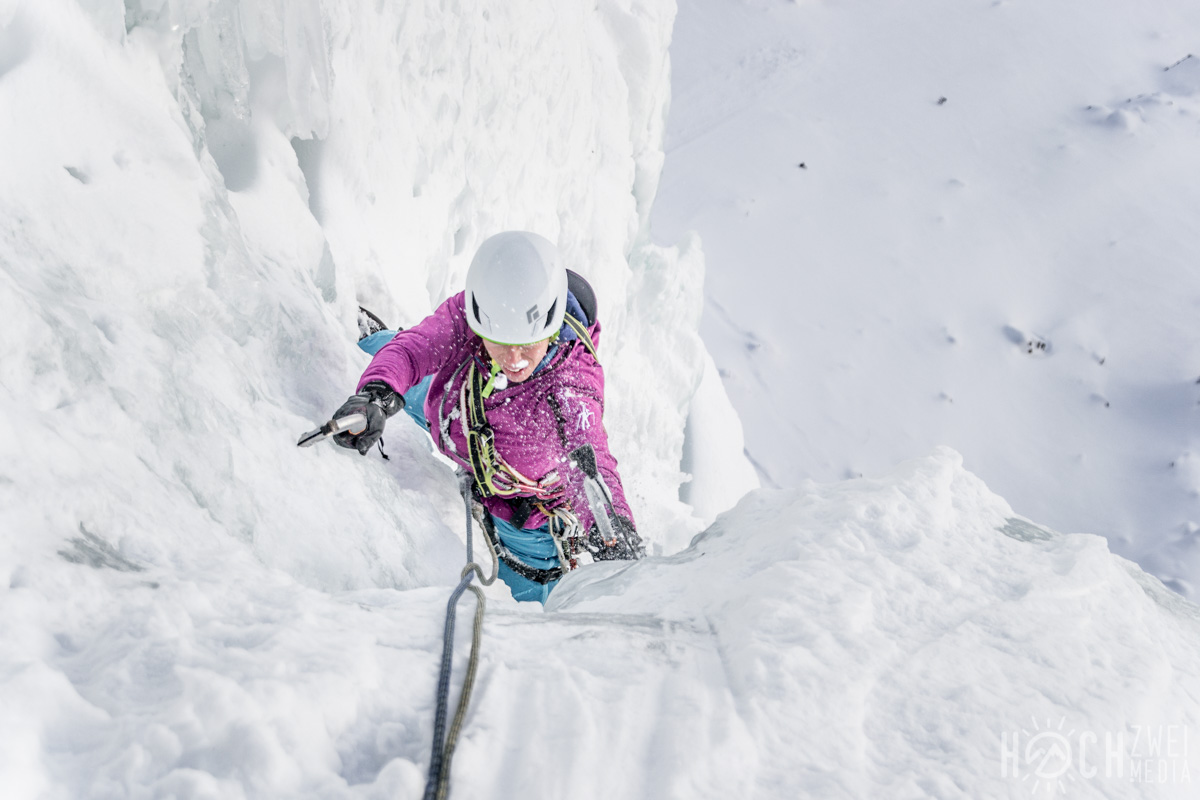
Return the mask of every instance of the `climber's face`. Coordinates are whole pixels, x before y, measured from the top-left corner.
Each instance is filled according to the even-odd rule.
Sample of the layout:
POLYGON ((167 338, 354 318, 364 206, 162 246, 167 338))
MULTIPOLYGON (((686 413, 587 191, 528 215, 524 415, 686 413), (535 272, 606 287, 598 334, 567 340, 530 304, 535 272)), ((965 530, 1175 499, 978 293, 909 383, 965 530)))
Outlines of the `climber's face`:
POLYGON ((506 345, 484 340, 484 347, 489 355, 500 367, 510 383, 519 383, 529 378, 548 351, 549 338, 532 344, 524 345, 506 345))

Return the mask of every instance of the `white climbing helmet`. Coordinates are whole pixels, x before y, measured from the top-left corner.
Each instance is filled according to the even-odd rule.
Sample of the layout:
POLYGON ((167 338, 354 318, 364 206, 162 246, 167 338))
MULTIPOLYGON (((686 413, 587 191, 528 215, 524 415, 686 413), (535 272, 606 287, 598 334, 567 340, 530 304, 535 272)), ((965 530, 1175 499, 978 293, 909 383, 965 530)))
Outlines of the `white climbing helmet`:
POLYGON ((555 244, 536 234, 519 230, 493 235, 482 243, 472 261, 466 277, 465 308, 468 324, 477 335, 494 342, 511 345, 531 344, 548 338, 557 332, 563 324, 567 299, 567 274, 555 244))

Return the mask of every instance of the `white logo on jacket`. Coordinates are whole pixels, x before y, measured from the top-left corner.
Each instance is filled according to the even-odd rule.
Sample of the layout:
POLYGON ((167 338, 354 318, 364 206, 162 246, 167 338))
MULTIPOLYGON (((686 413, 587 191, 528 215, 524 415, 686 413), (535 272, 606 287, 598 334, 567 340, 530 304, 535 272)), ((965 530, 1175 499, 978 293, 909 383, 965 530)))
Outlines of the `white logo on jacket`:
MULTIPOLYGON (((588 406, 585 398, 577 395, 574 390, 567 388, 560 394, 561 407, 566 410, 569 418, 571 403, 577 400, 579 404, 578 409, 575 413, 577 431, 588 431, 592 426, 594 413, 588 406)), ((564 424, 567 420, 562 420, 564 424)))
POLYGON ((577 429, 581 431, 585 431, 590 429, 593 415, 593 413, 587 406, 583 400, 580 400, 580 405, 577 418, 577 429))

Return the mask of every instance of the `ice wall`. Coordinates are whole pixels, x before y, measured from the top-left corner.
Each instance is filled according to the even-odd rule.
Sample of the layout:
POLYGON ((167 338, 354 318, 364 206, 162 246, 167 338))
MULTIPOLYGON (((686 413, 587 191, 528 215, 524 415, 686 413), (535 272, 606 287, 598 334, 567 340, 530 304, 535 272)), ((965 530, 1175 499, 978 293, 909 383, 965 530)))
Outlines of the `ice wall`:
MULTIPOLYGON (((558 242, 571 266, 593 281, 601 298, 610 383, 608 427, 639 517, 662 532, 657 541, 674 550, 696 529, 687 508, 671 501, 681 475, 684 423, 703 370, 703 348, 696 333, 704 264, 698 250, 648 248, 644 235, 661 165, 668 90, 667 49, 674 12, 673 2, 605 2, 589 8, 543 2, 359 4, 232 2, 128 3, 125 19, 130 39, 156 49, 197 144, 213 156, 243 232, 268 260, 306 263, 311 281, 345 326, 358 300, 396 324, 412 324, 461 286, 471 256, 480 240, 501 229, 533 229, 558 242), (312 240, 299 253, 295 231, 312 240), (306 201, 312 218, 297 207, 297 195, 306 201)), ((741 427, 731 410, 721 418, 722 444, 741 427)), ((734 479, 723 509, 755 483, 734 479)), ((721 461, 736 464, 741 460, 739 437, 721 461)))
MULTIPOLYGON (((205 144, 203 123, 183 88, 164 79, 162 41, 130 34, 98 35, 96 20, 71 3, 23 3, 6 11, 0 26, 18 30, 26 52, 0 76, 0 104, 4 106, 0 264, 5 335, 2 339, 3 475, 4 548, 53 556, 56 546, 84 530, 164 563, 206 547, 247 550, 314 586, 407 585, 433 580, 452 560, 438 512, 397 517, 394 484, 381 472, 322 453, 313 459, 297 459, 293 440, 353 378, 352 348, 311 278, 323 262, 324 240, 299 191, 303 182, 290 147, 261 151, 264 165, 254 186, 254 201, 227 191, 205 144)), ((452 491, 416 457, 405 489, 451 501, 452 491)))
MULTIPOLYGON (((307 584, 327 588, 372 585, 403 587, 453 579, 458 517, 451 479, 413 430, 391 430, 392 462, 352 458, 331 448, 297 453, 294 437, 340 404, 366 360, 353 347, 355 305, 363 301, 394 324, 412 324, 460 285, 476 243, 501 228, 531 228, 559 241, 571 265, 593 281, 601 297, 610 402, 606 421, 639 522, 656 546, 678 550, 700 526, 689 507, 678 500, 685 422, 705 364, 697 327, 704 266, 698 249, 649 248, 642 235, 660 164, 672 2, 604 3, 588 8, 549 3, 301 3, 180 0, 113 2, 6 2, 0 11, 0 91, 5 149, 0 200, 5 229, 0 248, 6 333, 2 347, 5 526, 30 533, 5 547, 42 553, 86 529, 124 551, 166 561, 188 547, 227 547, 226 536, 307 584), (428 509, 398 513, 397 496, 428 495, 428 509)), ((730 410, 720 442, 741 429, 730 410)))
POLYGON ((498 228, 530 226, 556 239, 602 295, 610 400, 607 422, 642 529, 657 546, 678 550, 700 526, 678 495, 685 425, 705 360, 696 330, 703 270, 698 247, 651 248, 640 238, 658 169, 672 4, 607 2, 584 8, 548 3, 388 4, 0 1, 0 562, 1 773, 11 797, 87 797, 115 793, 215 797, 388 793, 417 784, 429 736, 418 717, 370 694, 383 685, 424 709, 441 608, 461 565, 460 510, 452 480, 419 433, 402 425, 388 429, 389 463, 328 447, 298 452, 295 437, 340 404, 366 360, 353 346, 355 305, 361 300, 399 325, 415 320, 460 283, 475 243, 498 228))

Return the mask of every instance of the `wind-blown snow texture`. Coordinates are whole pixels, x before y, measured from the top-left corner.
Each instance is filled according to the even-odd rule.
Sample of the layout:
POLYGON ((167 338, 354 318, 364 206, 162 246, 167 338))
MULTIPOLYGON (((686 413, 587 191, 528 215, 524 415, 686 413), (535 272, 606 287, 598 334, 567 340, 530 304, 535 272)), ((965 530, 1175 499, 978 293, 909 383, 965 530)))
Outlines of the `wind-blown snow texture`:
MULTIPOLYGON (((1030 784, 1002 774, 1004 735, 1042 719, 1069 720, 1075 731, 1194 730, 1197 714, 1197 610, 1090 536, 1059 536, 1018 518, 944 449, 879 479, 752 494, 689 545, 693 535, 754 483, 741 458, 741 430, 698 335, 704 263, 695 237, 669 248, 648 244, 645 231, 661 163, 672 3, 413 3, 4 0, 0 5, 0 623, 0 778, 5 798, 394 798, 420 794, 430 741, 444 599, 462 564, 461 511, 451 475, 412 426, 391 425, 388 462, 325 446, 299 452, 294 439, 343 401, 365 361, 352 345, 359 299, 399 325, 417 319, 460 284, 475 244, 499 228, 531 227, 555 239, 599 291, 606 325, 607 423, 643 533, 659 556, 633 565, 595 565, 566 578, 544 613, 491 587, 479 684, 454 765, 458 797, 1027 797, 1030 784)), ((1200 767, 1191 751, 1171 754, 1169 786, 1063 771, 1087 797, 1189 796, 1178 770, 1200 767)))
POLYGON ((709 266, 703 334, 746 426, 748 448, 767 484, 790 485, 804 478, 827 481, 874 472, 942 443, 963 452, 967 466, 1024 513, 1062 530, 1095 532, 1186 596, 1200 577, 1200 437, 1200 340, 1195 323, 1200 309, 1200 224, 1200 4, 1188 0, 1110 1, 953 0, 816 2, 693 0, 682 3, 672 48, 674 93, 662 185, 652 221, 656 236, 671 242, 691 228, 700 234, 709 266))

